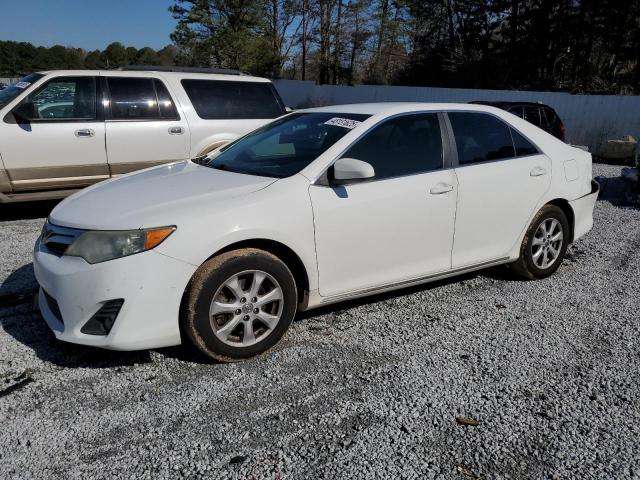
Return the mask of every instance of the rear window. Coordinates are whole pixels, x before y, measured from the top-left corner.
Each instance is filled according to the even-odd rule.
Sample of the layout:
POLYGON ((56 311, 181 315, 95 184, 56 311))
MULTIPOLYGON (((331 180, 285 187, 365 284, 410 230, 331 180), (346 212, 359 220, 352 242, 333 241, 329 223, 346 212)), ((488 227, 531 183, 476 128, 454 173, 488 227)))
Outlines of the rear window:
POLYGON ((264 82, 245 82, 185 79, 181 82, 197 113, 200 118, 209 120, 218 119, 269 119, 278 117, 284 114, 285 110, 272 84, 264 82))

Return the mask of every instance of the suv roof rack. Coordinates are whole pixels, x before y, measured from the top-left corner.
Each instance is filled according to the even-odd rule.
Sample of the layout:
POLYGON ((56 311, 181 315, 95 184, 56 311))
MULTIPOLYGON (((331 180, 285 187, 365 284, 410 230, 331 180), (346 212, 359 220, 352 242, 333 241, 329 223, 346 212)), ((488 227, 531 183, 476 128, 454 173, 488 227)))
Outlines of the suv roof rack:
POLYGON ((239 70, 220 68, 206 67, 208 68, 200 67, 163 66, 143 65, 128 65, 119 68, 119 70, 126 71, 150 71, 171 72, 194 73, 224 74, 229 75, 246 75, 239 70))

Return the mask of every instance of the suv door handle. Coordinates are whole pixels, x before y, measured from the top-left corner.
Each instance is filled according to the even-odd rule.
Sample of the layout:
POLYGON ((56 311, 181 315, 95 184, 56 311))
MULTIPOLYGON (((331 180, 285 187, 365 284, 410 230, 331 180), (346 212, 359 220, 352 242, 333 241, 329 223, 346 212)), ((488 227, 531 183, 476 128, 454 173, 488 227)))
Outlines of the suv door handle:
POLYGON ((80 129, 75 131, 75 136, 78 137, 92 137, 95 135, 95 131, 91 129, 80 129))
POLYGON ((438 184, 430 189, 430 193, 433 195, 438 195, 447 193, 452 191, 454 188, 453 186, 445 183, 438 183, 438 184))
POLYGON ((543 168, 539 166, 535 166, 530 172, 530 176, 535 177, 544 175, 547 173, 546 169, 543 168))
POLYGON ((178 135, 184 133, 184 129, 182 127, 178 126, 173 126, 175 127, 170 127, 168 130, 169 134, 176 135, 178 135))

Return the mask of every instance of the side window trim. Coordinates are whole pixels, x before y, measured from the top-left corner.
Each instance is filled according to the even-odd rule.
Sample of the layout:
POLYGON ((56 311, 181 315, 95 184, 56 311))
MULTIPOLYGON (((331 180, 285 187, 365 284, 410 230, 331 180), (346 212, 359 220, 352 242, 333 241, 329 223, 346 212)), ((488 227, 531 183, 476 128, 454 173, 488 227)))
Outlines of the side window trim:
POLYGON ((100 87, 98 77, 94 75, 62 75, 47 78, 41 84, 36 87, 20 100, 7 114, 4 119, 5 123, 16 123, 10 112, 28 98, 37 93, 47 86, 51 82, 67 78, 90 78, 94 80, 95 96, 95 118, 42 118, 30 119, 29 122, 41 124, 46 123, 96 123, 104 121, 103 111, 99 102, 99 91, 100 87))
POLYGON ((451 144, 452 168, 461 168, 493 163, 513 160, 515 159, 544 154, 544 153, 528 136, 524 134, 518 129, 506 122, 498 116, 492 113, 474 110, 449 110, 441 112, 445 117, 449 135, 449 143, 451 144), (514 149, 514 154, 516 151, 515 144, 511 130, 515 131, 528 141, 537 151, 537 153, 533 154, 510 157, 482 162, 461 165, 459 161, 455 139, 452 126, 449 118, 448 113, 459 113, 457 112, 472 113, 480 113, 492 116, 496 118, 503 123, 509 128, 510 136, 512 140, 512 144, 514 149))
POLYGON ((443 168, 421 172, 387 177, 381 179, 373 178, 372 179, 358 182, 356 185, 389 180, 411 176, 420 175, 449 170, 455 168, 454 163, 455 159, 453 155, 455 151, 455 142, 453 145, 453 153, 451 150, 451 143, 450 136, 443 127, 443 122, 449 122, 443 112, 435 110, 425 110, 423 111, 417 111, 398 113, 384 118, 369 127, 347 146, 334 158, 330 162, 320 175, 319 175, 312 181, 312 185, 331 187, 329 180, 329 172, 337 160, 341 159, 349 149, 373 130, 387 121, 404 116, 424 114, 436 114, 439 122, 442 141, 443 157, 443 168))

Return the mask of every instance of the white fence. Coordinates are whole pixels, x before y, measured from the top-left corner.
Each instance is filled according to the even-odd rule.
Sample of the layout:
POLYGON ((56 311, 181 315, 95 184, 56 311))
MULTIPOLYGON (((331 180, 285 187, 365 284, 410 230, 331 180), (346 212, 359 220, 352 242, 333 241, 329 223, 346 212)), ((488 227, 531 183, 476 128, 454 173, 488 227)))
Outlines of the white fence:
POLYGON ((640 139, 640 96, 594 95, 573 95, 566 93, 523 91, 457 89, 422 87, 378 86, 368 85, 348 86, 316 85, 311 81, 277 80, 275 84, 286 105, 295 108, 336 104, 405 101, 466 103, 475 100, 531 101, 544 103, 554 108, 566 126, 566 141, 573 144, 586 145, 594 152, 598 151, 603 142, 609 139, 632 134, 636 139, 640 139))

